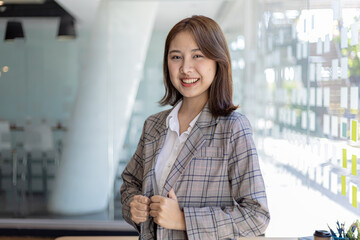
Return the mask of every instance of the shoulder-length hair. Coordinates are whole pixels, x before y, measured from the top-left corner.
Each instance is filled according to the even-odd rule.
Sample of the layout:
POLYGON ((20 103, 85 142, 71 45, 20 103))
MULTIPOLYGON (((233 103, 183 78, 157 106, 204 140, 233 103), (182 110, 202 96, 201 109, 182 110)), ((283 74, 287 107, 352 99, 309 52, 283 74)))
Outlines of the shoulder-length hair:
POLYGON ((170 44, 177 34, 183 31, 187 31, 192 34, 200 50, 206 57, 215 61, 217 69, 214 80, 209 88, 209 97, 208 101, 209 109, 215 117, 228 115, 238 108, 238 106, 234 106, 232 99, 232 80, 231 59, 227 43, 224 35, 219 25, 213 20, 207 17, 194 15, 194 16, 182 20, 175 25, 170 31, 166 39, 163 62, 163 70, 165 90, 165 94, 159 103, 163 106, 169 104, 173 106, 183 97, 172 84, 170 78, 168 66, 168 56, 170 44))

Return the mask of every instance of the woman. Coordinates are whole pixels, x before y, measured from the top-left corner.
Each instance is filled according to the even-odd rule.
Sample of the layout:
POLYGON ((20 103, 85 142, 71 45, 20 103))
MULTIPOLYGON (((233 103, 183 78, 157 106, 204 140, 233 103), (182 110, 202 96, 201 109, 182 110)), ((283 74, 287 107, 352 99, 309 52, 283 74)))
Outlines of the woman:
POLYGON ((252 139, 251 127, 246 117, 235 111, 237 107, 232 104, 232 81, 230 56, 226 41, 221 29, 215 21, 203 16, 194 16, 178 22, 168 34, 165 45, 163 68, 164 73, 165 95, 160 102, 163 106, 169 104, 174 108, 151 116, 145 121, 142 134, 136 152, 122 174, 123 182, 121 189, 121 199, 123 206, 123 218, 140 232, 140 239, 235 239, 240 236, 253 236, 262 234, 268 225, 269 215, 264 184, 259 166, 256 149, 252 139))

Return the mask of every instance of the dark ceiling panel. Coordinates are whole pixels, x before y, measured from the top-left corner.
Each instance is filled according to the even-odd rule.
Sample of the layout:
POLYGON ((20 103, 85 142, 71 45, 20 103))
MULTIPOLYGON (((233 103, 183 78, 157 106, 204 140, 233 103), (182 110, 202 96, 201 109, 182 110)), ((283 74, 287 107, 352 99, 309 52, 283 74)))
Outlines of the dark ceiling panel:
POLYGON ((48 0, 41 4, 5 4, 0 7, 0 17, 4 17, 8 18, 13 17, 56 17, 69 16, 73 18, 66 10, 62 8, 59 4, 52 0, 48 0))

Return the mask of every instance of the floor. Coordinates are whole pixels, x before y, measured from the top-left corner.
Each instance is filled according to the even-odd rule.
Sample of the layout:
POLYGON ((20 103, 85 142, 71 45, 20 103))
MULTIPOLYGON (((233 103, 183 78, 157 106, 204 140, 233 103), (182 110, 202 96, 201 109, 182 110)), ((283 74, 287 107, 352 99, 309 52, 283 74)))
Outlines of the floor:
POLYGON ((261 163, 261 167, 265 182, 271 219, 270 223, 266 231, 266 236, 271 237, 299 237, 312 236, 315 230, 328 230, 328 225, 335 230, 336 221, 345 222, 347 226, 358 218, 357 210, 348 208, 341 204, 330 196, 322 188, 318 188, 316 184, 306 181, 287 168, 276 165, 271 161, 263 157, 261 163))

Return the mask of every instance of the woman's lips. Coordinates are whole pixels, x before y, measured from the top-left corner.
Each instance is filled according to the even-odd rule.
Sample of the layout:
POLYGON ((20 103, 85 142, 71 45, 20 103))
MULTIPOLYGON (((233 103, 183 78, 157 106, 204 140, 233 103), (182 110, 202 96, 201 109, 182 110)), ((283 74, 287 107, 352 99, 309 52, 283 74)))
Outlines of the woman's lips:
POLYGON ((190 87, 196 84, 200 79, 201 78, 181 78, 180 81, 181 79, 181 84, 186 87, 190 87))

